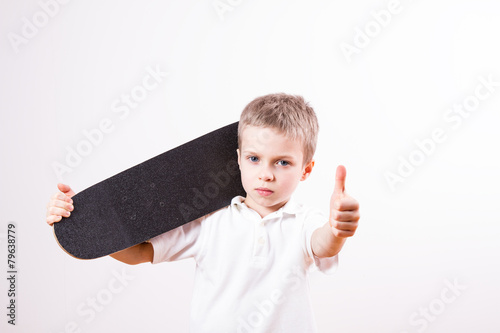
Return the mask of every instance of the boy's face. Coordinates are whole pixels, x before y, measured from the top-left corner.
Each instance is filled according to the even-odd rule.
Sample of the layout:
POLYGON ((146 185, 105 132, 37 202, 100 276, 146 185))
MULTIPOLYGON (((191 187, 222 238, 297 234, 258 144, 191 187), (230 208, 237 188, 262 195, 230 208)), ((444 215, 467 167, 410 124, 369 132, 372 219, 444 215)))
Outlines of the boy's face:
POLYGON ((242 184, 247 194, 245 201, 246 205, 256 211, 263 217, 277 210, 287 202, 301 180, 305 180, 309 175, 314 165, 314 161, 310 161, 307 165, 303 165, 303 146, 301 142, 291 140, 274 128, 246 126, 241 134, 241 146, 238 150, 238 161, 241 172, 242 184))

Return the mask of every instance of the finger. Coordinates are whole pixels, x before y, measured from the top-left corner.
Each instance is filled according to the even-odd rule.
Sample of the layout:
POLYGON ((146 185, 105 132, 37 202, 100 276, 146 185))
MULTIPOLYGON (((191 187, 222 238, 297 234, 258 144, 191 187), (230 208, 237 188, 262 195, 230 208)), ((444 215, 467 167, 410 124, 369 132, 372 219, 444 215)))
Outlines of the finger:
POLYGON ((346 169, 343 165, 339 165, 336 170, 334 192, 338 194, 343 193, 345 188, 346 170, 346 169))
POLYGON ((74 209, 74 206, 70 203, 66 201, 60 200, 54 200, 50 202, 50 204, 49 208, 51 207, 55 207, 62 208, 66 210, 71 211, 74 209))
POLYGON ((58 189, 69 197, 71 197, 75 195, 75 192, 71 189, 69 185, 64 184, 60 183, 57 184, 58 189))
POLYGON ((53 215, 57 216, 68 217, 71 215, 71 212, 65 209, 51 206, 48 210, 47 215, 48 216, 53 215))
POLYGON ((342 231, 354 231, 356 230, 358 226, 358 222, 342 222, 333 220, 331 224, 332 228, 342 231))
MULTIPOLYGON (((69 211, 73 211, 74 209, 74 205, 73 207, 72 203, 68 202, 65 200, 55 199, 51 199, 47 205, 46 207, 47 211, 46 216, 50 215, 53 207, 57 208, 61 208, 66 210, 69 211)), ((61 195, 65 196, 62 194, 61 194, 61 195)))
POLYGON ((338 222, 357 222, 360 218, 360 216, 359 211, 355 210, 357 211, 336 211, 332 212, 332 219, 338 222))
POLYGON ((345 197, 335 200, 333 207, 335 209, 341 211, 354 211, 359 209, 359 204, 357 200, 349 196, 343 196, 345 197))
POLYGON ((70 197, 65 194, 61 192, 57 192, 51 197, 51 201, 58 200, 63 200, 70 203, 73 203, 73 201, 70 197))
POLYGON ((63 217, 54 215, 49 215, 48 217, 47 215, 46 221, 49 225, 53 225, 53 223, 59 222, 63 219, 61 218, 63 217))
POLYGON ((332 221, 332 223, 331 230, 334 235, 334 236, 343 238, 350 237, 354 235, 358 226, 358 222, 344 222, 332 221))
POLYGON ((333 235, 340 238, 346 238, 354 236, 355 232, 356 231, 345 231, 333 228, 331 228, 333 235))

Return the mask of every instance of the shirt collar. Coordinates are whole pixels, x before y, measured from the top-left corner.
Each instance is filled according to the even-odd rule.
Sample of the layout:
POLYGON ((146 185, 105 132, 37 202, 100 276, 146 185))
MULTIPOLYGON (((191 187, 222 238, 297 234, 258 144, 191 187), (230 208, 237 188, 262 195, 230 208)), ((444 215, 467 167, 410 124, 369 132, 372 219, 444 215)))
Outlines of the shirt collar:
MULTIPOLYGON (((271 214, 267 215, 269 216, 273 215, 274 216, 282 216, 283 214, 284 213, 292 215, 296 215, 299 211, 301 207, 301 206, 294 201, 292 197, 285 205, 275 212, 271 214)), ((251 210, 244 202, 245 198, 241 196, 237 196, 233 198, 231 202, 231 206, 235 206, 237 207, 241 210, 251 210)))

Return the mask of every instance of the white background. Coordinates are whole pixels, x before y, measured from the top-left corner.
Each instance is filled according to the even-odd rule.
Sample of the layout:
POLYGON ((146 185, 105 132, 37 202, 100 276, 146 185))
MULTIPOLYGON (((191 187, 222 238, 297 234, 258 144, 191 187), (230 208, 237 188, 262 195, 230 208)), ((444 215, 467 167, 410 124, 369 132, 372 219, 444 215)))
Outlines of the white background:
POLYGON ((338 272, 333 276, 311 275, 311 296, 320 332, 499 332, 500 288, 500 236, 499 85, 455 128, 443 118, 448 109, 474 95, 480 76, 500 83, 500 3, 496 1, 401 1, 385 27, 380 28, 372 15, 388 8, 389 1, 229 1, 231 10, 219 16, 212 0, 160 1, 69 1, 44 23, 40 1, 0 1, 0 145, 1 149, 0 252, 0 332, 187 332, 194 267, 193 261, 156 265, 127 266, 108 258, 86 261, 74 260, 60 249, 45 221, 45 206, 59 181, 52 164, 65 162, 68 147, 74 149, 86 139, 82 131, 96 129, 102 119, 109 118, 115 126, 71 172, 64 173, 60 179, 78 191, 204 133, 237 120, 243 107, 256 96, 274 92, 301 94, 316 108, 321 128, 313 175, 298 187, 296 197, 303 203, 327 210, 337 164, 347 166, 346 190, 360 201, 362 217, 358 232, 344 247, 338 272), (16 327, 7 324, 6 232, 9 221, 17 223, 18 270, 16 327), (161 69, 169 75, 123 120, 112 108, 113 103, 141 83, 148 67, 161 69), (386 178, 387 171, 397 174, 401 158, 407 158, 422 156, 413 172, 391 187, 386 178), (436 144, 431 154, 419 155, 415 140, 427 140, 438 127, 445 131, 446 141, 436 144), (368 44, 347 58, 340 45, 354 45, 357 34, 368 26, 371 30, 368 44), (11 43, 14 35, 23 38, 26 22, 38 19, 39 29, 20 44, 11 43), (108 285, 118 286, 114 273, 131 277, 120 292, 111 293, 108 285), (96 297, 105 303, 91 319, 89 302, 96 297), (452 293, 449 283, 465 288, 452 293), (420 311, 428 311, 427 320, 420 311))

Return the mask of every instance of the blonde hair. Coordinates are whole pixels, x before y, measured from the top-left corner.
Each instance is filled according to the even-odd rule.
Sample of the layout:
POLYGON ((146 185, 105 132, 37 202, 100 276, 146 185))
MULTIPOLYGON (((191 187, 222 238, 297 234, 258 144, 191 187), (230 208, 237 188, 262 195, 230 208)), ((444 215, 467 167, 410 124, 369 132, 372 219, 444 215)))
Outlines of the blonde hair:
POLYGON ((241 134, 246 126, 270 127, 276 129, 285 135, 288 139, 293 140, 297 139, 302 142, 304 157, 303 163, 304 165, 312 160, 315 152, 319 127, 316 115, 312 107, 306 102, 302 96, 277 93, 259 97, 250 102, 241 113, 238 130, 238 145, 241 150, 241 134))

